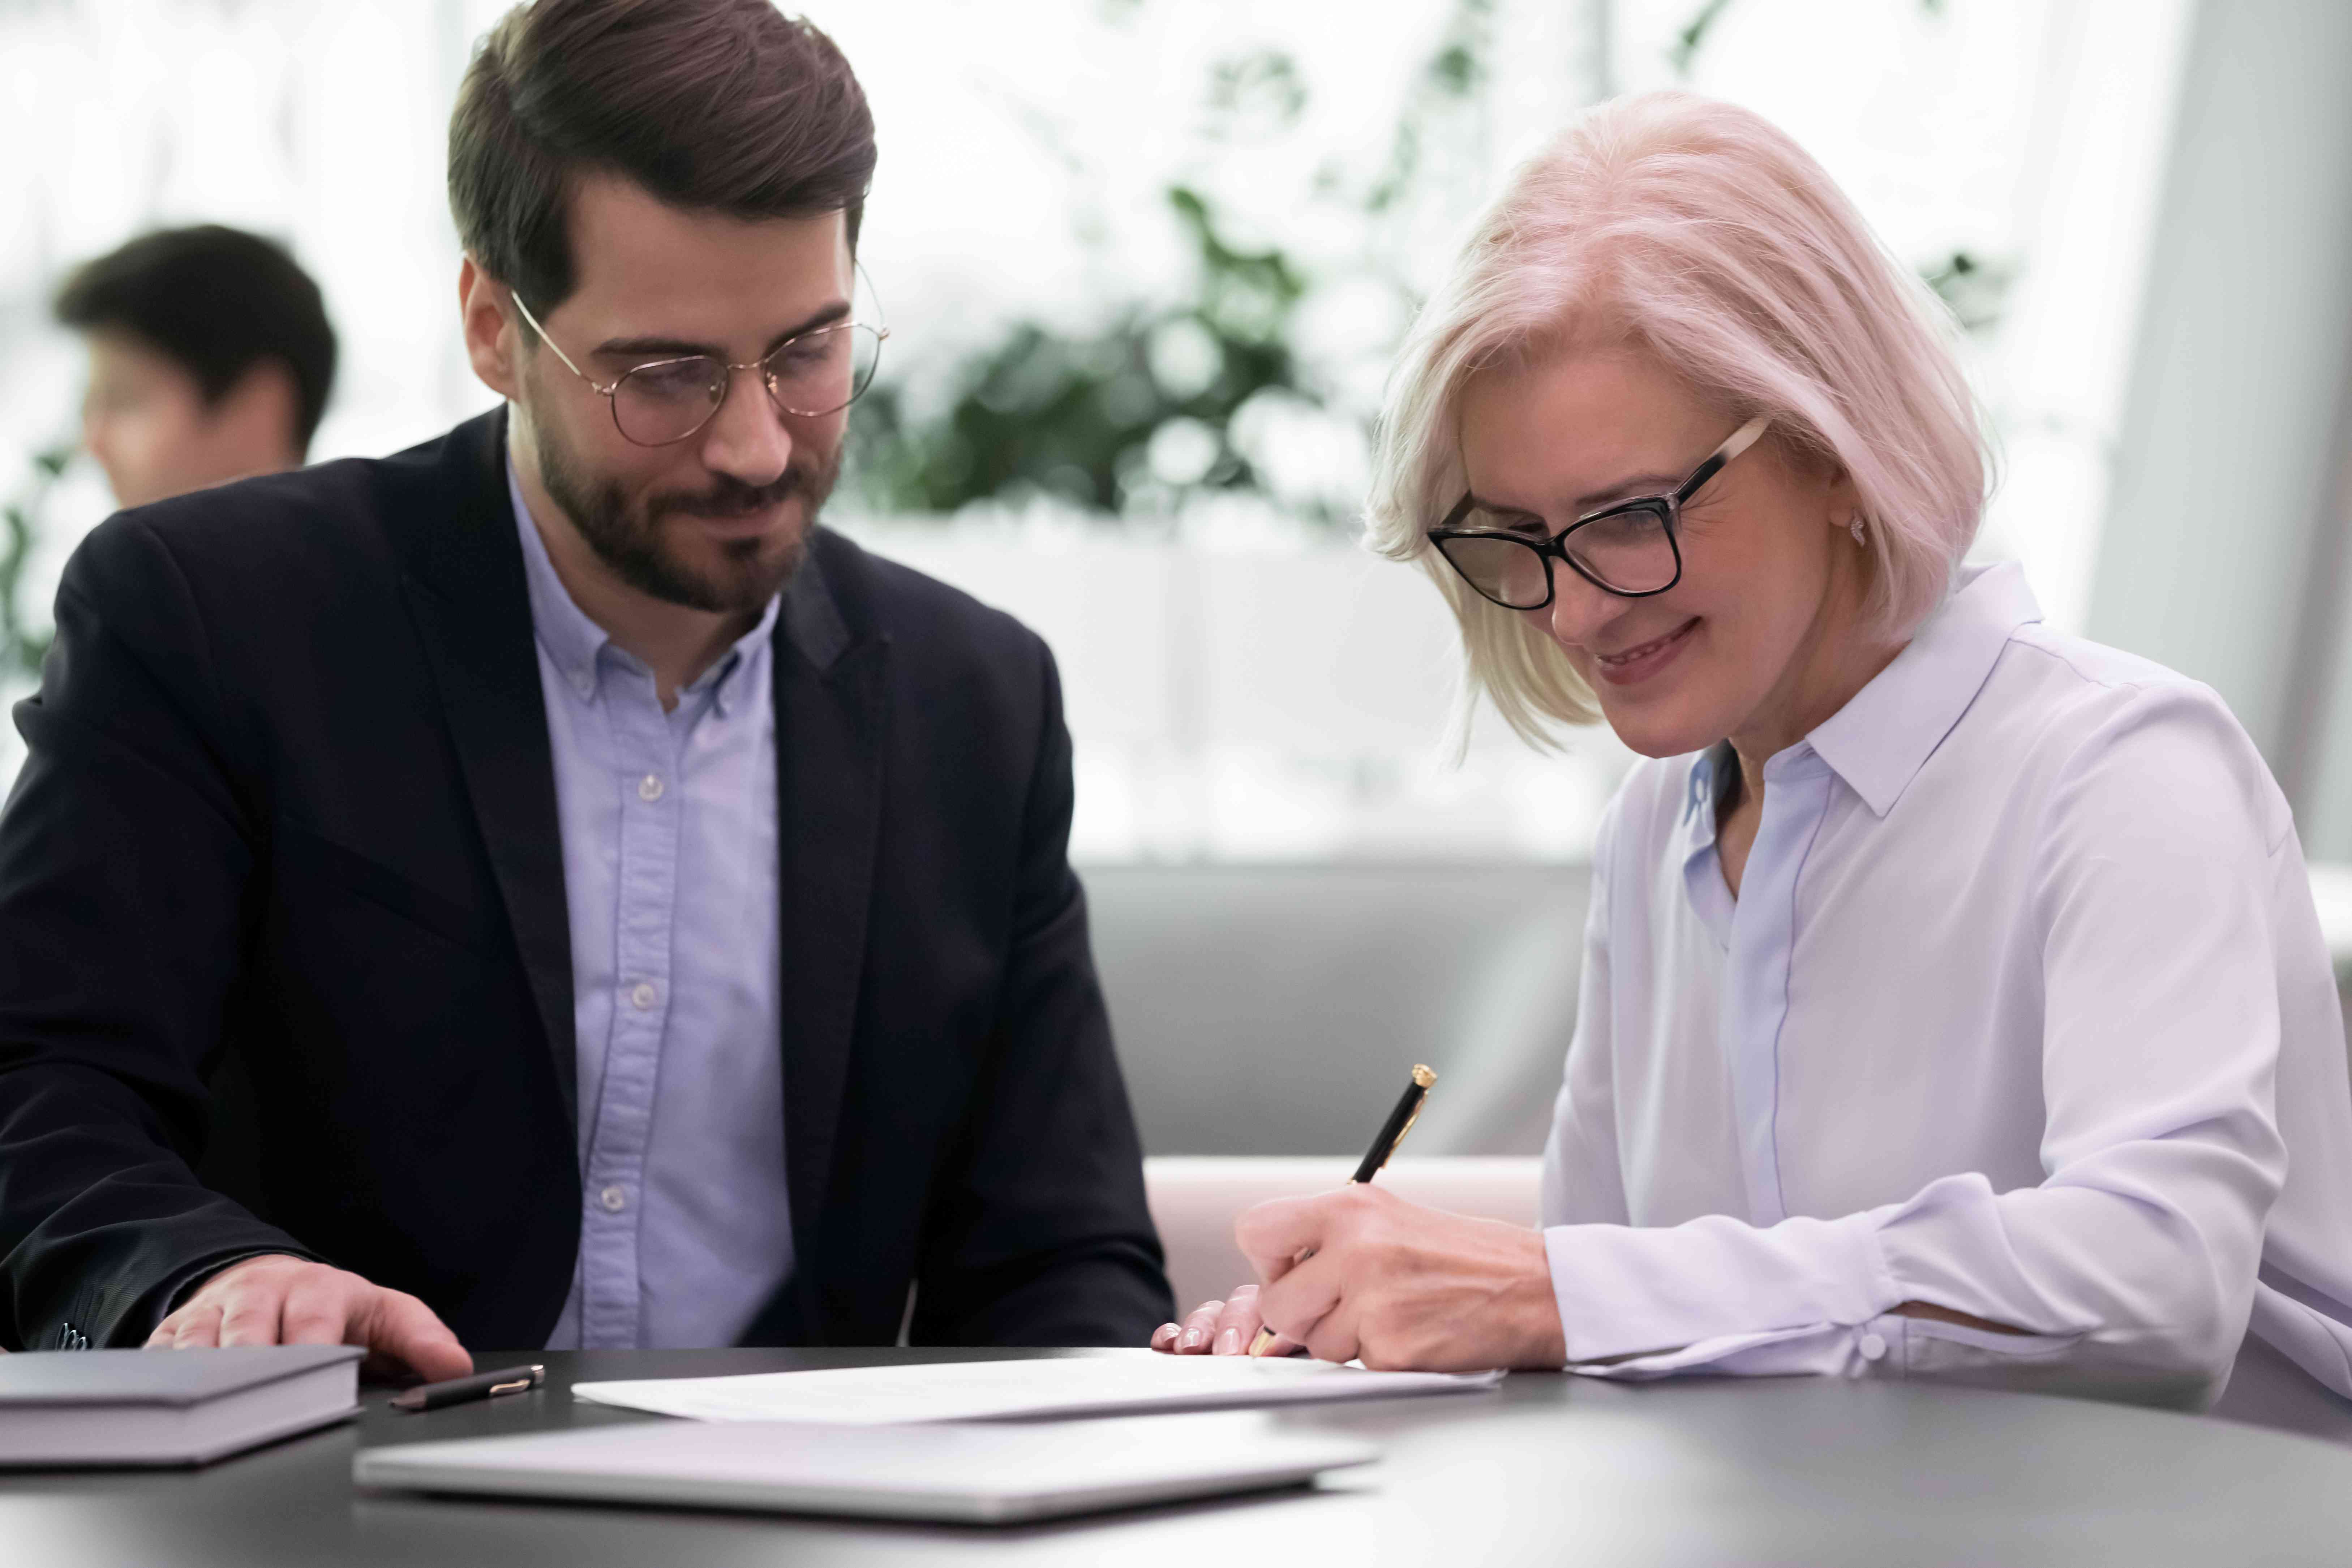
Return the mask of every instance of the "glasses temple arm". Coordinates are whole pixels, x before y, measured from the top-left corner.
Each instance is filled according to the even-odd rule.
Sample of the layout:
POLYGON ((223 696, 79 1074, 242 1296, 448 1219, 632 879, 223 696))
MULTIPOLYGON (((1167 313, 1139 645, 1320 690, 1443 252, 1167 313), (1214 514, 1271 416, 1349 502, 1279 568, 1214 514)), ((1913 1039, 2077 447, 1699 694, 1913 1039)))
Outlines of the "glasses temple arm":
POLYGON ((569 370, 600 393, 609 395, 612 389, 601 385, 579 367, 549 335, 513 289, 509 289, 509 298, 523 319, 535 333, 569 370))
POLYGON ((1769 426, 1770 417, 1759 415, 1744 424, 1710 455, 1674 493, 1673 499, 1677 505, 1685 503, 1714 476, 1751 447, 1769 426))

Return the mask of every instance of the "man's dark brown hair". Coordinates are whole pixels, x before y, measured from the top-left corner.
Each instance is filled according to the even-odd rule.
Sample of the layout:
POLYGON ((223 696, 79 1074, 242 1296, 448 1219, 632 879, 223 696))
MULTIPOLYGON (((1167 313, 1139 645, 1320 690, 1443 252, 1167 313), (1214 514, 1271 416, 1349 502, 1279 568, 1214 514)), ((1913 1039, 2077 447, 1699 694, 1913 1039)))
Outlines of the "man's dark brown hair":
POLYGON ((566 299, 577 281, 565 220, 572 177, 590 170, 621 174, 668 205, 751 219, 810 216, 843 210, 853 250, 876 160, 871 113, 849 64, 828 37, 806 21, 782 16, 769 0, 538 0, 513 9, 486 36, 461 84, 450 127, 447 183, 460 242, 478 263, 543 312, 566 299))

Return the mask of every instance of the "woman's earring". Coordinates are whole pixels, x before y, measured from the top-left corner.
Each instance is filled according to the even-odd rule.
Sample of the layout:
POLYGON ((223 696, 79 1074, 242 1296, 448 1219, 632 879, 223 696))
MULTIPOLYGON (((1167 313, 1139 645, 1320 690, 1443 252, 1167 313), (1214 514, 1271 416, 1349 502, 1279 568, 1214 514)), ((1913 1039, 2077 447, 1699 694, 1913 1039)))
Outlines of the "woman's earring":
POLYGON ((1866 546, 1866 537, 1864 524, 1861 514, 1857 510, 1849 520, 1849 530, 1857 547, 1866 546))

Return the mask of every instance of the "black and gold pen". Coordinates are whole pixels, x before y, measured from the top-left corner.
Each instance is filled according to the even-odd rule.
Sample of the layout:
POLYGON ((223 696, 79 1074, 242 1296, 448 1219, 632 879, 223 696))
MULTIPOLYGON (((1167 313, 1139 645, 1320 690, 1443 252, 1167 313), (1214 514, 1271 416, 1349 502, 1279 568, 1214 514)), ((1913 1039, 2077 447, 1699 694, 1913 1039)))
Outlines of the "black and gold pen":
MULTIPOLYGON (((1412 1069, 1409 1084, 1361 1161, 1349 1184, 1369 1184, 1394 1155, 1417 1120, 1437 1075, 1426 1065, 1416 1065, 1412 1069)), ((1280 1336, 1270 1327, 1262 1325, 1248 1348, 1249 1356, 1263 1356, 1280 1336)))
POLYGON ((544 1366, 530 1364, 414 1387, 392 1397, 390 1405, 406 1411, 425 1411, 461 1403, 523 1392, 541 1384, 544 1379, 544 1366))

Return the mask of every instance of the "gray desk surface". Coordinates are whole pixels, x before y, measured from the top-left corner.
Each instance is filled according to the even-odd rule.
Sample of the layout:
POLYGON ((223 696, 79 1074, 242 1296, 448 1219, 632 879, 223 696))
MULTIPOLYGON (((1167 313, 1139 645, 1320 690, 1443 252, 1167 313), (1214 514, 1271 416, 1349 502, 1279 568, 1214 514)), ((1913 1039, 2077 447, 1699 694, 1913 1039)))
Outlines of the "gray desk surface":
POLYGON ((486 1368, 529 1358, 548 1363, 552 1386, 530 1394, 418 1415, 394 1413, 373 1390, 358 1422, 193 1472, 38 1473, 0 1476, 0 1559, 12 1568, 366 1564, 572 1568, 992 1563, 1240 1564, 1778 1563, 2339 1563, 2352 1557, 2352 1452, 2334 1444, 2215 1420, 2039 1396, 1799 1379, 1620 1386, 1560 1375, 1515 1376, 1498 1393, 1295 1412, 1283 1420, 1362 1433, 1385 1444, 1385 1460, 1305 1489, 1009 1530, 878 1524, 724 1513, 446 1500, 353 1491, 351 1458, 361 1446, 643 1418, 571 1402, 573 1377, 670 1376, 954 1357, 956 1352, 718 1351, 484 1356, 486 1368))

